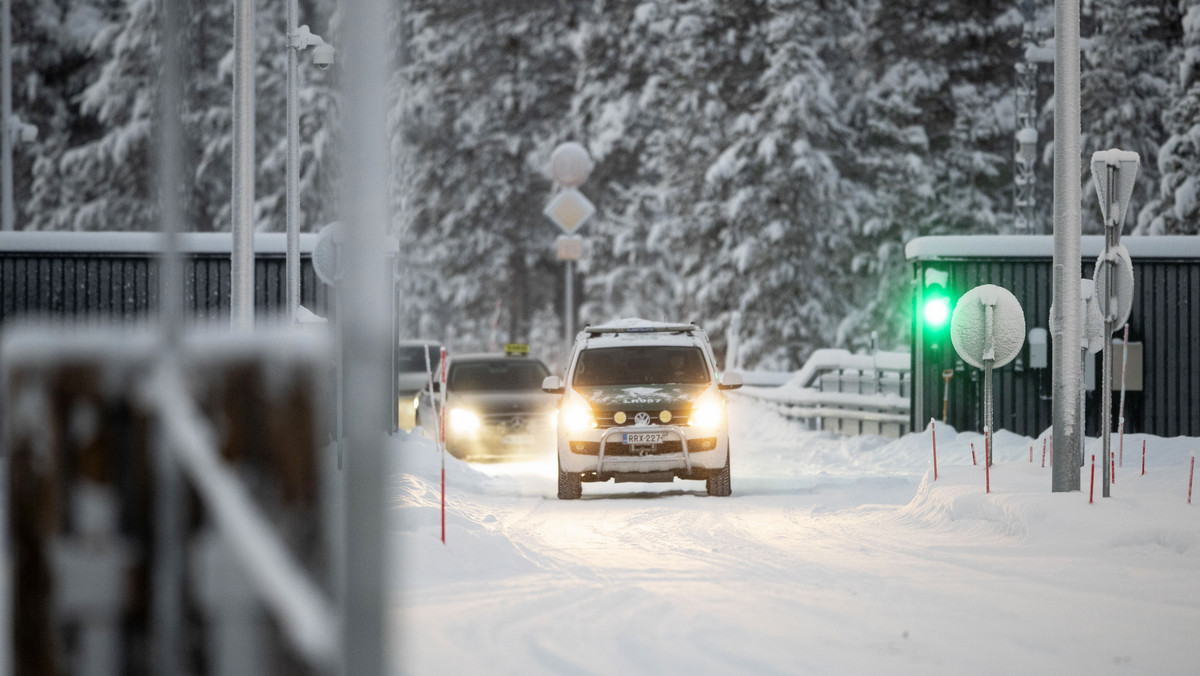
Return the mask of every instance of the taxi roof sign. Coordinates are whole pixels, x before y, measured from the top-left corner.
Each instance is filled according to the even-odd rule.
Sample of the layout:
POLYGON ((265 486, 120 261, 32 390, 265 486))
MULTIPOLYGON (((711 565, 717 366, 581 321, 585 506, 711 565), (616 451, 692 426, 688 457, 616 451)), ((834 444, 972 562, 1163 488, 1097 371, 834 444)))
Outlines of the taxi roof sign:
POLYGON ((526 344, 506 344, 504 348, 504 352, 506 356, 520 356, 524 357, 529 355, 529 346, 526 344))

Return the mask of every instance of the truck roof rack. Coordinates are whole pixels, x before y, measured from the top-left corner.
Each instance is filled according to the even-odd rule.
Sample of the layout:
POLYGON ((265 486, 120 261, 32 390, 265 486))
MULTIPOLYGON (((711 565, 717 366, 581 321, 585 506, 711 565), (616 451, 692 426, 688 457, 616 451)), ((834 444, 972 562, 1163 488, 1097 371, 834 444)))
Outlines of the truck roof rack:
POLYGON ((591 336, 606 334, 651 333, 690 333, 700 330, 695 324, 685 324, 649 323, 647 324, 586 326, 584 331, 591 336))

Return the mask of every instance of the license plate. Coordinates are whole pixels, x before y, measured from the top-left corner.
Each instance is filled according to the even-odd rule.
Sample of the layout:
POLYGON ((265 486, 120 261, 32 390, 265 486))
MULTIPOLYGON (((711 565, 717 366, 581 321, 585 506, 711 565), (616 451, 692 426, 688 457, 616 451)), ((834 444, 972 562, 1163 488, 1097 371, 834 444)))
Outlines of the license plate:
POLYGON ((637 444, 641 445, 650 444, 661 444, 663 440, 663 433, 659 432, 652 433, 623 433, 623 442, 626 444, 637 444))
POLYGON ((508 435, 505 435, 501 440, 503 444, 510 445, 529 445, 533 443, 534 439, 533 435, 523 434, 512 434, 508 435))

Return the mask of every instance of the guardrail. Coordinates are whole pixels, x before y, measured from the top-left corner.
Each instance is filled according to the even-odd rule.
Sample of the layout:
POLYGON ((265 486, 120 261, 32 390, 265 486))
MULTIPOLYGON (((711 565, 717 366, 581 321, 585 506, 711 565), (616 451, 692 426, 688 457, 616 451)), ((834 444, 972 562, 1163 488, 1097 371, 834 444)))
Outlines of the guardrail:
POLYGON ((804 422, 811 429, 827 430, 846 435, 869 434, 897 438, 907 433, 910 427, 910 400, 911 394, 910 357, 908 353, 880 352, 868 355, 861 355, 838 349, 822 349, 815 352, 800 370, 786 378, 755 377, 754 382, 782 382, 776 386, 747 384, 735 395, 753 398, 767 404, 788 418, 804 422))

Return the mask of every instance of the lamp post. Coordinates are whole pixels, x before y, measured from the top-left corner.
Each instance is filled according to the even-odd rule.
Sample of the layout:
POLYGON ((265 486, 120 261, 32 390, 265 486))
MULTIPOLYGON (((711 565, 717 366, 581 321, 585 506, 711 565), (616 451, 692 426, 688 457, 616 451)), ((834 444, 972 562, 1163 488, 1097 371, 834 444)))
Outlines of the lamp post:
POLYGON ((25 124, 12 113, 11 0, 0 0, 0 66, 0 204, 0 230, 9 231, 14 230, 13 161, 13 147, 15 141, 32 142, 36 139, 38 130, 36 126, 25 124))
POLYGON ((11 26, 11 0, 2 0, 0 12, 0 48, 2 63, 0 75, 0 119, 0 150, 2 169, 0 179, 2 194, 2 231, 13 231, 14 220, 13 197, 13 139, 9 128, 12 119, 11 26))
POLYGON ((234 330, 248 331, 254 328, 254 206, 255 184, 254 168, 255 160, 255 83, 254 79, 255 51, 255 0, 236 0, 234 11, 234 44, 232 145, 233 163, 232 171, 231 324, 234 330))
POLYGON ((1015 196, 1014 203, 1014 226, 1018 233, 1027 234, 1038 233, 1042 231, 1036 209, 1036 169, 1038 134, 1037 129, 1037 89, 1038 69, 1039 63, 1053 63, 1053 51, 1037 44, 1037 30, 1034 24, 1034 7, 1032 2, 1024 2, 1021 7, 1024 17, 1022 40, 1025 44, 1024 59, 1016 64, 1016 151, 1014 167, 1015 196))
POLYGON ((311 33, 307 25, 296 27, 298 19, 298 0, 288 0, 287 20, 288 24, 287 104, 286 215, 286 299, 289 318, 294 322, 300 303, 299 205, 299 160, 298 153, 299 119, 297 86, 298 68, 298 53, 309 47, 314 47, 314 64, 323 69, 328 68, 334 61, 334 49, 319 36, 311 33))

